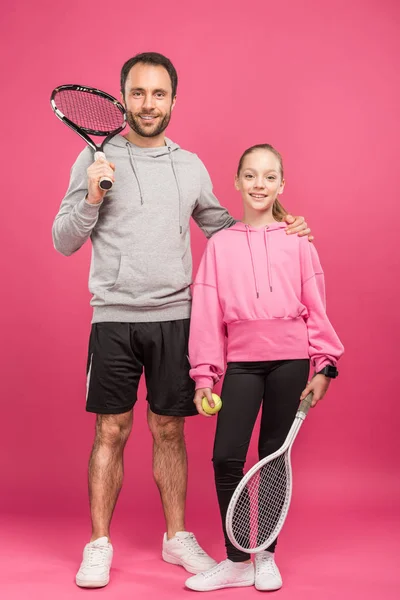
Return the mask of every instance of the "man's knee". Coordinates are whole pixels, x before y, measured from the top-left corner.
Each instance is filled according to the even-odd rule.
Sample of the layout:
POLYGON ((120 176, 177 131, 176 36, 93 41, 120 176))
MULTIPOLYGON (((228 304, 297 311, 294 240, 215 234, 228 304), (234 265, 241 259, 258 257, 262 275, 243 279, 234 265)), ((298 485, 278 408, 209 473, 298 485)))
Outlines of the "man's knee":
POLYGON ((148 413, 148 424, 154 440, 160 443, 181 443, 184 439, 184 423, 185 419, 182 417, 159 415, 153 413, 149 408, 148 413))
POLYGON ((96 443, 98 444, 112 446, 124 446, 129 436, 132 426, 132 410, 126 413, 115 415, 102 415, 98 414, 96 420, 96 443))

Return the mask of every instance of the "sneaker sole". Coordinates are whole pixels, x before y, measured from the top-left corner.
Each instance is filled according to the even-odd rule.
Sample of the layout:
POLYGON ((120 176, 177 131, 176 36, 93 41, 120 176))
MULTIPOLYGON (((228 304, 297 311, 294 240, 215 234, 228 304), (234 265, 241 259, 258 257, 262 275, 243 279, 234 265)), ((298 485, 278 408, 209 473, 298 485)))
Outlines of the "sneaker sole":
POLYGON ((282 584, 273 587, 269 587, 257 586, 257 584, 255 584, 255 588, 259 591, 275 591, 281 589, 283 584, 281 583, 282 584))
POLYGON ((215 566, 217 563, 211 565, 207 567, 203 567, 198 569, 171 555, 163 551, 162 553, 162 557, 164 561, 170 564, 181 566, 188 572, 195 575, 203 572, 215 566))
POLYGON ((191 585, 186 582, 185 585, 188 588, 194 591, 204 592, 211 591, 215 591, 220 589, 238 587, 250 587, 254 586, 254 582, 241 582, 229 584, 223 584, 215 586, 205 588, 201 588, 194 586, 191 585))
POLYGON ((97 581, 98 582, 92 581, 87 581, 76 579, 76 584, 78 587, 87 588, 99 588, 107 586, 109 582, 109 578, 105 579, 107 580, 97 581))

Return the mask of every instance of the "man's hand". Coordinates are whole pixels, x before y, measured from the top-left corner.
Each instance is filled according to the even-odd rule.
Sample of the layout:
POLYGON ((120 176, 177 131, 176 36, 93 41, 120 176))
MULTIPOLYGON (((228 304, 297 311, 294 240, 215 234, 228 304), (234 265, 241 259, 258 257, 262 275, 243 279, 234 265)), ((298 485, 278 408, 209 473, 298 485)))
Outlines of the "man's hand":
POLYGON ((100 180, 104 177, 110 178, 114 183, 114 176, 115 166, 111 163, 107 162, 104 158, 99 158, 87 169, 88 183, 88 194, 86 200, 88 203, 93 205, 101 203, 107 190, 102 190, 99 186, 100 180))
POLYGON ((307 225, 305 221, 304 217, 300 216, 294 217, 288 214, 285 218, 285 220, 288 224, 286 232, 288 234, 298 234, 299 236, 303 236, 307 235, 310 242, 313 241, 314 237, 311 233, 311 229, 307 225))
POLYGON ((321 374, 316 374, 313 378, 307 385, 301 395, 300 400, 302 400, 311 392, 313 392, 313 399, 310 407, 315 407, 319 400, 323 398, 327 391, 329 387, 331 379, 321 374))
POLYGON ((196 406, 198 413, 206 417, 210 417, 214 415, 209 415, 205 413, 202 407, 202 400, 204 396, 206 397, 210 406, 214 408, 214 401, 212 397, 212 388, 200 388, 196 390, 194 398, 194 402, 196 406))

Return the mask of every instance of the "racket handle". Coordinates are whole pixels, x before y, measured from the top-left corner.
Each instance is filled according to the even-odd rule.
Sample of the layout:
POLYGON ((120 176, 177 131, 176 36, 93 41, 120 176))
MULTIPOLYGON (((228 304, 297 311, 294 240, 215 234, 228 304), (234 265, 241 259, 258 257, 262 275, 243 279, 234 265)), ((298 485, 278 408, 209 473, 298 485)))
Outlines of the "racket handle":
MULTIPOLYGON (((107 190, 111 189, 113 185, 113 181, 109 178, 108 177, 104 177, 100 179, 99 183, 99 187, 103 190, 107 190)), ((99 158, 106 160, 106 157, 104 153, 100 151, 98 151, 94 153, 94 158, 96 162, 99 158)))
POLYGON ((313 397, 313 393, 311 391, 302 401, 299 407, 298 411, 303 413, 306 416, 311 406, 312 401, 313 397))

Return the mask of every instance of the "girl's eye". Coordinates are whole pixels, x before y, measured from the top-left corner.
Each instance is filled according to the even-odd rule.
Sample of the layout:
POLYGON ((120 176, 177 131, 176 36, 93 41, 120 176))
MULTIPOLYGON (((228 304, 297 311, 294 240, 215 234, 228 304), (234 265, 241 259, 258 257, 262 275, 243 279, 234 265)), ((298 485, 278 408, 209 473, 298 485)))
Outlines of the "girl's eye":
POLYGON ((249 174, 245 175, 246 180, 247 179, 249 179, 253 178, 253 176, 249 174))
POLYGON ((268 179, 273 181, 274 180, 277 178, 274 176, 269 176, 268 179))

